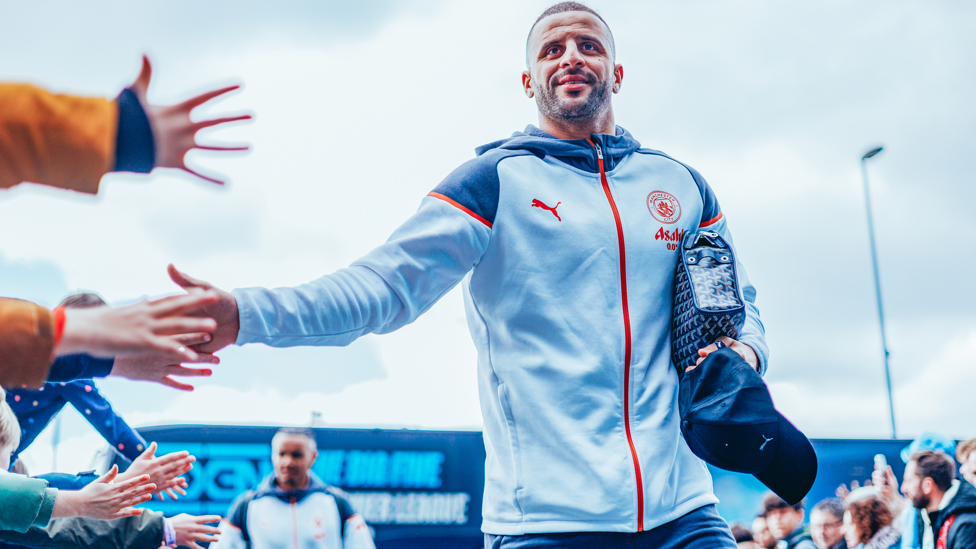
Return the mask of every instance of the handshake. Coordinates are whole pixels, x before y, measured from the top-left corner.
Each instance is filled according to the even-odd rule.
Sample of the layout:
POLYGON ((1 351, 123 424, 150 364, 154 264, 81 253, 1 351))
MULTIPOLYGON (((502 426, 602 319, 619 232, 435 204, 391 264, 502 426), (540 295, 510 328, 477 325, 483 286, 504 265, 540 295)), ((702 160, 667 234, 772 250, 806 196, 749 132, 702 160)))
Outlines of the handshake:
POLYGON ((169 272, 174 281, 187 290, 187 294, 167 297, 152 301, 144 299, 131 305, 115 308, 105 305, 90 307, 59 307, 50 312, 32 303, 9 299, 0 299, 0 319, 5 321, 5 338, 0 341, 0 355, 10 357, 0 369, 0 387, 38 387, 46 381, 56 379, 57 375, 51 364, 51 357, 84 354, 99 358, 114 358, 110 375, 136 380, 156 382, 176 389, 190 391, 194 387, 176 380, 173 376, 208 376, 213 373, 209 368, 185 368, 181 363, 218 364, 219 360, 212 352, 236 341, 239 326, 236 301, 231 294, 184 275, 170 265, 169 272), (53 326, 53 334, 43 338, 44 318, 49 318, 53 326))

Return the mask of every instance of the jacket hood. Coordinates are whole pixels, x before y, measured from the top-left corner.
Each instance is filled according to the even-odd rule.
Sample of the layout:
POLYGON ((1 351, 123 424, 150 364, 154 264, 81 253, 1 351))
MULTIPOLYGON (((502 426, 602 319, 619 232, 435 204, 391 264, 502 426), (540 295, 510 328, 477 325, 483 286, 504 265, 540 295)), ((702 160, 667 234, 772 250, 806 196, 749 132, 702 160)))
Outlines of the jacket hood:
MULTIPOLYGON (((552 156, 576 166, 592 172, 598 171, 597 155, 594 148, 585 140, 561 140, 529 124, 524 131, 513 133, 511 137, 499 140, 476 148, 475 153, 480 156, 492 150, 527 150, 539 157, 552 156)), ((615 135, 597 134, 591 136, 591 140, 600 144, 603 151, 606 170, 612 170, 620 159, 638 150, 641 145, 629 132, 620 126, 616 126, 615 135)))

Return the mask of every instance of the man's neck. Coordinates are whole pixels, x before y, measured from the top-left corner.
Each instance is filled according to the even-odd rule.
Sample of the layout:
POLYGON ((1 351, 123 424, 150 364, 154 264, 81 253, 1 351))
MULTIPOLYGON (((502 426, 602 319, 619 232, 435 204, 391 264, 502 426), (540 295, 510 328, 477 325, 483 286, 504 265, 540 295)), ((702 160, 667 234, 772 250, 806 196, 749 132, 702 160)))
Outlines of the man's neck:
POLYGON ((614 135, 616 127, 612 107, 607 112, 591 120, 574 122, 549 118, 540 115, 539 124, 541 130, 559 139, 568 140, 578 140, 587 139, 596 134, 605 134, 614 135))
POLYGON ((305 477, 293 483, 289 482, 283 482, 279 479, 276 479, 275 481, 279 488, 287 492, 306 489, 310 486, 310 476, 306 475, 305 477))
POLYGON ((945 496, 945 492, 940 493, 934 493, 930 499, 929 503, 925 508, 928 513, 932 513, 938 511, 941 504, 945 496))

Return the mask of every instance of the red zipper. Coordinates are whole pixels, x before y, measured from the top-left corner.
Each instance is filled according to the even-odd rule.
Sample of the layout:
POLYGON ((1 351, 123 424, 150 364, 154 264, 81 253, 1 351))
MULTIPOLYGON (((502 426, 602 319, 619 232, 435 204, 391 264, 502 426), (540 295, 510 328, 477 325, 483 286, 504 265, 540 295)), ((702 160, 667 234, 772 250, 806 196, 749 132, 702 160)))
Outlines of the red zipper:
POLYGON ((297 502, 295 497, 290 497, 290 507, 293 531, 293 545, 294 549, 299 549, 300 545, 298 527, 297 502))
POLYGON ((621 220, 606 177, 603 155, 599 144, 587 139, 587 140, 596 150, 602 186, 614 215, 618 239, 623 316, 625 333, 624 407, 626 436, 630 449, 636 477, 638 506, 637 522, 638 532, 643 531, 643 487, 639 460, 633 441, 630 426, 630 372, 632 348, 626 277, 626 262, 624 238, 621 220))

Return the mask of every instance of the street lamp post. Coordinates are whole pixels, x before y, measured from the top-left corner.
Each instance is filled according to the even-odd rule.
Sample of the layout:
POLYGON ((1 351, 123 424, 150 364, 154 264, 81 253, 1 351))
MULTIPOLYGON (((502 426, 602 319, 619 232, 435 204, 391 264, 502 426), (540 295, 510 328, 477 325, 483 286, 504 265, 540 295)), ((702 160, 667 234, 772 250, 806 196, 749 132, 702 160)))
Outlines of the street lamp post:
POLYGON ((861 157, 861 169, 867 215, 869 238, 878 311, 887 388, 892 435, 893 439, 897 438, 889 363, 889 353, 887 345, 879 272, 873 224, 872 212, 867 172, 867 161, 882 151, 883 147, 879 146, 868 151, 861 157))

